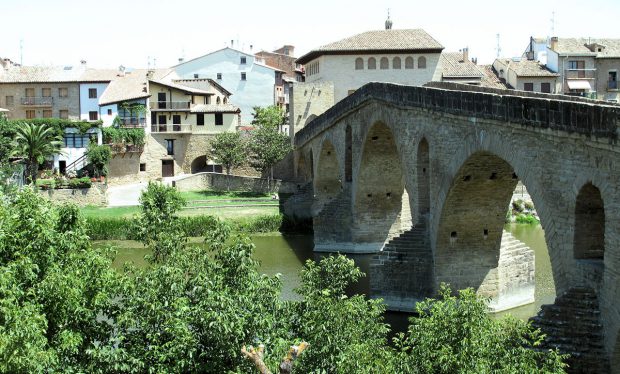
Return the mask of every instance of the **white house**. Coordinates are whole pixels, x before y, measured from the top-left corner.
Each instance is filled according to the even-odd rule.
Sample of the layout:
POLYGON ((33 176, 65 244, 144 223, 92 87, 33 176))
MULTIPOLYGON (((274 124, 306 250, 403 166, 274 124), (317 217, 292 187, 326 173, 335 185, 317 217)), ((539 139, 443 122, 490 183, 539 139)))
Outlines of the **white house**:
POLYGON ((275 90, 277 78, 282 76, 284 72, 276 68, 268 66, 253 55, 230 47, 224 48, 179 64, 171 68, 182 79, 199 79, 210 78, 222 86, 232 94, 231 102, 241 109, 241 124, 249 124, 252 120, 253 107, 274 105, 275 90))

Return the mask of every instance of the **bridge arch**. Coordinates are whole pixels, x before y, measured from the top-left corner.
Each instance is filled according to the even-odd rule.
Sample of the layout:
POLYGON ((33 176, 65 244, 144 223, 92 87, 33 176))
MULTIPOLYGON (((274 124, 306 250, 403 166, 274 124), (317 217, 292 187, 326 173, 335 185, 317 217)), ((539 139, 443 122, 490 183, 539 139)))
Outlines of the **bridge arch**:
POLYGON ((314 186, 315 196, 322 205, 326 203, 338 195, 342 189, 342 178, 340 174, 340 165, 335 147, 329 139, 325 139, 322 144, 319 154, 316 172, 316 178, 314 178, 314 186))
POLYGON ((355 242, 378 243, 382 244, 396 230, 400 230, 400 216, 403 209, 404 181, 400 155, 392 131, 385 123, 377 121, 367 131, 361 150, 356 178, 353 210, 356 222, 355 223, 355 242))

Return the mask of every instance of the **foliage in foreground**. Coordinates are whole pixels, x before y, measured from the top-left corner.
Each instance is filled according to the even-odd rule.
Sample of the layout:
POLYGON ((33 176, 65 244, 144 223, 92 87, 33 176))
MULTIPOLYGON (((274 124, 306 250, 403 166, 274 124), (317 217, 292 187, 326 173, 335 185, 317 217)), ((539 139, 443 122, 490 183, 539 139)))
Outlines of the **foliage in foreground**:
POLYGON ((387 343, 388 326, 382 320, 384 305, 379 301, 346 295, 347 286, 364 275, 344 256, 327 257, 318 263, 308 262, 302 274, 301 301, 281 301, 279 278, 259 274, 253 256, 254 246, 247 237, 234 235, 229 225, 217 220, 205 238, 207 246, 181 246, 186 239, 175 222, 176 212, 182 203, 171 188, 151 184, 142 198, 141 225, 154 224, 158 231, 146 229, 140 233, 146 245, 158 250, 149 260, 152 266, 141 269, 128 265, 121 273, 110 268, 114 253, 109 250, 91 248, 79 210, 73 206, 55 207, 28 188, 12 197, 0 199, 0 372, 159 372, 252 373, 255 367, 240 352, 241 346, 264 344, 266 349, 265 363, 274 371, 290 345, 305 339, 311 345, 295 363, 294 373, 395 373, 562 372, 561 358, 554 352, 542 352, 531 350, 541 338, 526 324, 516 320, 492 321, 485 313, 485 305, 470 289, 452 297, 448 288, 441 288, 441 300, 429 300, 418 307, 420 318, 413 318, 408 332, 396 338, 393 347, 387 343))

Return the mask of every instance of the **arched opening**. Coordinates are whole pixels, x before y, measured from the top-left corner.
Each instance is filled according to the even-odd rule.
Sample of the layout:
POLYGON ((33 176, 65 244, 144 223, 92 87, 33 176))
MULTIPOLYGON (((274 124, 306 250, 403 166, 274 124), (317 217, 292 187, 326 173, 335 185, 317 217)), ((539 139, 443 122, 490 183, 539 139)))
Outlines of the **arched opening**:
MULTIPOLYGON (((474 288, 480 295, 491 298, 490 306, 491 310, 502 310, 533 303, 535 294, 534 251, 510 233, 504 230, 507 210, 510 204, 518 180, 511 165, 501 158, 488 152, 477 152, 470 156, 463 164, 455 176, 442 208, 436 239, 435 264, 436 287, 442 282, 449 283, 454 291, 470 287, 474 288)), ((538 308, 523 312, 531 315, 536 312, 538 308)), ((556 289, 551 285, 553 294, 556 289)))
POLYGON ((225 97, 224 96, 223 103, 223 104, 227 104, 228 102, 227 98, 225 97))
POLYGON ((191 173, 194 174, 202 172, 207 172, 207 161, 206 156, 200 156, 193 160, 191 164, 191 173))
POLYGON ((221 100, 219 96, 218 96, 216 100, 216 104, 219 104, 217 105, 221 104, 221 100))
POLYGON ((423 56, 422 56, 418 58, 418 68, 421 69, 425 69, 426 67, 426 58, 423 56))
POLYGON ((309 164, 310 176, 310 180, 313 180, 314 178, 314 158, 312 149, 310 149, 309 158, 309 164))
POLYGON ((351 126, 348 125, 346 128, 345 139, 345 182, 352 182, 352 131, 351 126))
POLYGON ((307 160, 303 153, 301 153, 298 160, 297 167, 297 174, 296 174, 298 182, 308 182, 311 178, 311 173, 309 165, 307 160))
POLYGON ((340 193, 342 186, 340 172, 340 167, 334 146, 329 140, 325 140, 319 155, 317 174, 315 180, 315 196, 321 206, 327 203, 340 193))
POLYGON ((400 57, 394 57, 392 63, 393 70, 394 69, 401 69, 401 61, 400 57))
POLYGON ((400 222, 404 184, 400 158, 392 132, 388 126, 380 122, 373 125, 368 132, 362 150, 361 161, 357 178, 354 207, 355 227, 353 235, 355 242, 375 243, 381 246, 391 235, 395 235, 401 228, 400 222))
POLYGON ((380 60, 380 69, 385 70, 385 69, 389 69, 389 61, 387 57, 382 57, 380 60))
POLYGON ((374 57, 370 57, 368 60, 368 68, 369 70, 373 70, 376 69, 376 59, 374 57))
POLYGON ((417 158, 417 173, 418 195, 418 207, 419 215, 427 215, 430 211, 430 173, 429 168, 430 164, 429 153, 429 145, 426 139, 424 137, 418 145, 417 158))
POLYGON ((587 183, 581 189, 577 197, 575 209, 574 248, 574 255, 575 259, 603 260, 604 256, 605 242, 605 213, 604 204, 599 189, 591 183, 587 183))
POLYGON ((364 68, 364 62, 362 58, 358 57, 355 61, 355 69, 358 70, 363 70, 364 68))
POLYGON ((413 57, 409 56, 405 58, 405 69, 414 69, 414 61, 413 57))

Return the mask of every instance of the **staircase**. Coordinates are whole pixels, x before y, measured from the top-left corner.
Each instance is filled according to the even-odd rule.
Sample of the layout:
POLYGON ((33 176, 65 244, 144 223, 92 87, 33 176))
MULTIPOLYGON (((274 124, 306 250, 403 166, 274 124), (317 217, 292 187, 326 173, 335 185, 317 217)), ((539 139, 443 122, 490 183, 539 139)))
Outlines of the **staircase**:
POLYGON ((391 239, 384 247, 383 251, 373 257, 370 266, 370 293, 373 298, 382 297, 385 301, 389 310, 414 310, 416 302, 433 295, 433 263, 432 252, 426 222, 423 220, 409 230, 391 239))
POLYGON ((86 154, 84 154, 73 162, 66 166, 65 170, 65 174, 69 173, 70 171, 74 171, 76 172, 81 169, 85 167, 87 159, 86 154))
POLYGON ((550 305, 543 305, 537 316, 531 318, 533 326, 540 329, 546 336, 540 349, 549 349, 558 348, 561 353, 570 355, 567 361, 569 365, 567 373, 609 373, 609 367, 606 353, 603 343, 603 328, 601 323, 599 306, 596 294, 593 290, 586 288, 572 288, 555 299, 555 303, 550 305))

